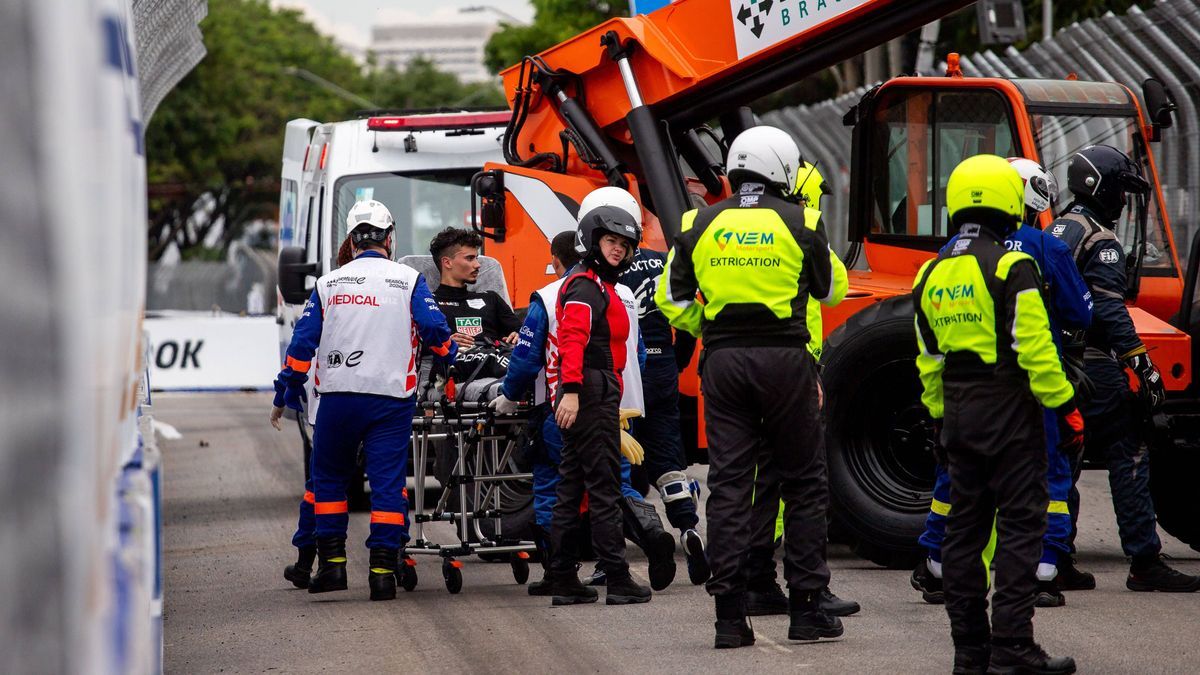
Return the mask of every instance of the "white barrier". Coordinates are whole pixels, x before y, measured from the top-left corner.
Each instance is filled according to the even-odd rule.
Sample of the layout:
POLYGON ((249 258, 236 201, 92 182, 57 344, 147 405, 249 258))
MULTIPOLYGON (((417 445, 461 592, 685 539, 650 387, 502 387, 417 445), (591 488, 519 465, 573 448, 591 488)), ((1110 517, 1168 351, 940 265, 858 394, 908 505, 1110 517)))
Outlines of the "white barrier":
POLYGON ((144 327, 149 337, 150 384, 153 390, 269 389, 280 368, 277 324, 274 318, 200 315, 145 318, 144 327))

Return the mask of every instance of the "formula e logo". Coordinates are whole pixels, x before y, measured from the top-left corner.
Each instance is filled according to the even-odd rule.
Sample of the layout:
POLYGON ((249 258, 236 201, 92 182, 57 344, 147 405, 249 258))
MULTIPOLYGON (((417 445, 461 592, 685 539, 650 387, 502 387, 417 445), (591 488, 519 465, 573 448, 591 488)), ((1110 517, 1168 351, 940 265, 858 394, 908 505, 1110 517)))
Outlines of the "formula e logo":
POLYGON ((327 355, 327 367, 331 369, 345 365, 351 368, 356 367, 361 361, 363 354, 363 350, 357 350, 349 354, 349 356, 344 356, 340 351, 334 350, 327 355))
POLYGON ((720 250, 724 251, 731 241, 735 242, 739 246, 760 246, 773 245, 774 241, 774 233, 766 232, 736 232, 727 230, 724 228, 719 228, 714 234, 714 238, 720 250))
POLYGON ((926 295, 935 310, 940 309, 943 301, 948 299, 952 302, 969 298, 974 298, 974 287, 970 284, 960 284, 947 287, 931 287, 926 295))

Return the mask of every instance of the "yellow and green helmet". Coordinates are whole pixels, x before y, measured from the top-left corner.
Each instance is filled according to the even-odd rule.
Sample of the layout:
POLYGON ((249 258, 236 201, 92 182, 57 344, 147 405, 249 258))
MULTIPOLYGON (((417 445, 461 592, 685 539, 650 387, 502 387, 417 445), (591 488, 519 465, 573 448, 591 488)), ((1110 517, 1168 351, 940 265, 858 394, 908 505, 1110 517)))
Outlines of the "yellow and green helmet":
POLYGON ((821 196, 832 193, 826 184, 822 175, 817 169, 815 165, 807 161, 803 161, 798 171, 794 193, 800 197, 803 205, 809 208, 820 210, 821 206, 821 196))
POLYGON ((946 206, 951 220, 958 211, 971 208, 988 208, 997 210, 1020 221, 1024 214, 1024 185, 1020 174, 1005 158, 988 154, 980 154, 965 159, 951 172, 946 189, 946 206))

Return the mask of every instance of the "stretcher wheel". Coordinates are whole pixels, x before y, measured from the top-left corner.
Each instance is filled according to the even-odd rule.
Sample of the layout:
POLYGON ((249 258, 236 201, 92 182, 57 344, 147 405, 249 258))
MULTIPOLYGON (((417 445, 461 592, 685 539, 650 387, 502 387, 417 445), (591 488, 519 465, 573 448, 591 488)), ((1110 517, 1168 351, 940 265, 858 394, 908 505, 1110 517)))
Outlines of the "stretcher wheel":
POLYGON ((527 559, 520 557, 519 554, 514 554, 510 560, 514 579, 517 584, 525 584, 528 580, 530 573, 530 568, 527 559))
POLYGON ((443 576, 447 590, 452 594, 456 594, 460 592, 462 588, 462 583, 461 562, 452 559, 448 559, 443 562, 442 571, 443 576))
POLYGON ((407 592, 413 591, 416 587, 418 583, 418 575, 416 570, 415 561, 407 557, 401 561, 398 583, 407 592))

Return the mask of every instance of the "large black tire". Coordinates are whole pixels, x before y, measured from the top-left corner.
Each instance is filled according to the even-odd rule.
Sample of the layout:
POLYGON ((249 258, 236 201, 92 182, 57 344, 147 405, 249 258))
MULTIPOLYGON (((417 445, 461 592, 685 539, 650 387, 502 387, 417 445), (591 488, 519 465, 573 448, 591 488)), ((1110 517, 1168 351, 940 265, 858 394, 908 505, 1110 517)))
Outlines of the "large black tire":
POLYGON ((1159 525, 1168 533, 1187 544, 1195 550, 1200 551, 1200 503, 1195 496, 1195 484, 1200 475, 1200 448, 1193 443, 1183 447, 1177 447, 1172 444, 1160 442, 1152 447, 1150 465, 1150 486, 1159 525))
POLYGON ((826 395, 827 443, 832 529, 862 557, 889 568, 905 568, 914 565, 922 553, 917 541, 923 529, 932 494, 934 470, 932 421, 919 399, 921 389, 915 364, 916 348, 911 300, 904 296, 877 303, 855 314, 829 336, 823 355, 822 380, 826 395))

